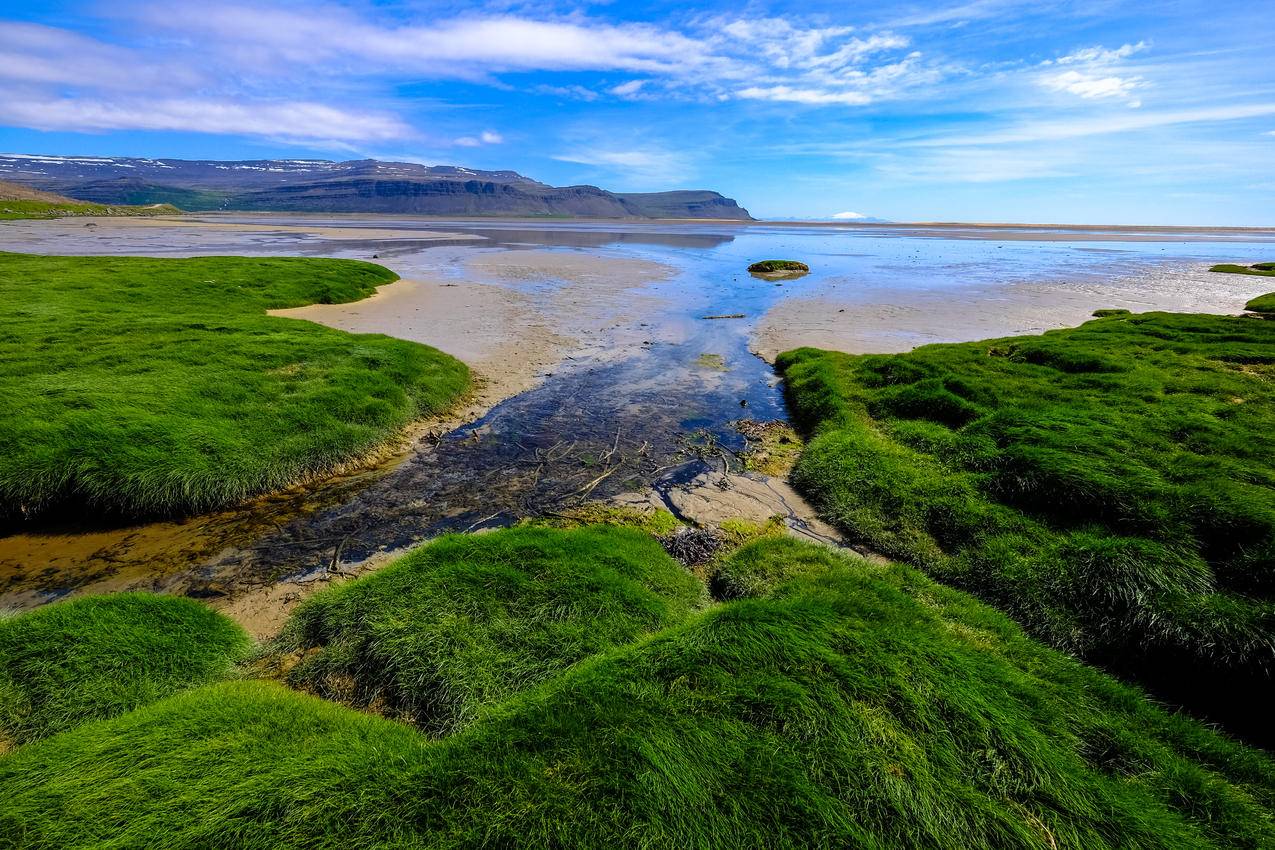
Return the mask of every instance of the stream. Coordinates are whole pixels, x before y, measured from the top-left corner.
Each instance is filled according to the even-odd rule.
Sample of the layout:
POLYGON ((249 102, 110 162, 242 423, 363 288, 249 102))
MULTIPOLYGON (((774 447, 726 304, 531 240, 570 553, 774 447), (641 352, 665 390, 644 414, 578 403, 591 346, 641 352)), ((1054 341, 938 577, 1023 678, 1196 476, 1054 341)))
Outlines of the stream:
MULTIPOLYGON (((256 226, 259 230, 141 227, 55 227, 41 221, 0 228, 0 249, 55 253, 304 255, 378 259, 404 276, 454 274, 457 257, 476 251, 544 250, 641 259, 673 268, 670 278, 643 288, 623 339, 600 331, 588 347, 571 350, 533 387, 498 403, 472 422, 422 433, 404 450, 375 467, 253 501, 239 508, 184 520, 125 525, 63 519, 0 537, 0 608, 24 609, 79 592, 149 589, 217 600, 290 581, 294 585, 348 573, 445 531, 477 531, 631 492, 663 494, 709 472, 735 470, 744 441, 734 421, 786 419, 781 386, 769 364, 752 351, 759 322, 783 300, 815 298, 820 305, 810 324, 890 322, 890 310, 911 309, 909 320, 882 350, 904 350, 923 341, 988 337, 986 321, 1013 315, 1007 293, 1023 283, 1077 288, 1089 309, 1117 303, 1094 299, 1132 279, 1185 269, 1196 281, 1201 263, 1244 258, 1271 247, 1255 237, 1137 241, 1120 232, 1097 239, 1061 234, 998 233, 992 238, 919 232, 701 223, 537 222, 392 220, 392 227, 455 234, 455 239, 334 240, 270 227, 278 224, 313 225, 314 217, 239 215, 214 220, 256 226), (757 279, 744 272, 749 262, 774 256, 810 262, 812 275, 788 282, 757 279), (960 312, 933 311, 931 304, 977 300, 978 323, 963 323, 960 312), (928 322, 918 334, 916 315, 928 322)), ((1172 280, 1137 290, 1135 303, 1174 308, 1172 280)), ((1202 308, 1226 309, 1234 293, 1200 294, 1202 308)), ((552 291, 560 283, 544 278, 521 286, 532 298, 552 291)), ((332 222, 344 228, 391 226, 385 221, 343 217, 332 222)), ((1008 317, 1000 333, 1044 330, 1008 317)), ((805 522, 798 509, 789 510, 794 526, 805 522)), ((1065 312, 1053 324, 1075 321, 1065 312)))

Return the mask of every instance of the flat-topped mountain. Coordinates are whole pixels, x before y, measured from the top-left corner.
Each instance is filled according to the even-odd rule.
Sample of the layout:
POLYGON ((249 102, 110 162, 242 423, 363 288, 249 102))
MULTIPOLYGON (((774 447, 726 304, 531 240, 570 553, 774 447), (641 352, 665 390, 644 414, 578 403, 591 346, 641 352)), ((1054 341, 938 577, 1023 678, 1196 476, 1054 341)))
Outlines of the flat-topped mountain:
POLYGON ((733 200, 709 190, 617 194, 594 186, 553 187, 511 171, 482 171, 459 167, 383 161, 271 160, 226 161, 0 154, 0 178, 87 201, 115 204, 169 203, 190 211, 224 210, 387 213, 437 215, 577 216, 627 218, 687 218, 750 220, 751 216, 733 200))

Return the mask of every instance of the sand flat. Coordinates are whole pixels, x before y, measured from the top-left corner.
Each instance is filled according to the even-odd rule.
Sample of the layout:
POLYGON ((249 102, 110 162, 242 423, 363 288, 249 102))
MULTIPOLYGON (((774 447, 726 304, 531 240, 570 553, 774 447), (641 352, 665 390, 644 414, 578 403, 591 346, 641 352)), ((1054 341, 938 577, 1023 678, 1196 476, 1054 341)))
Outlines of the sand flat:
POLYGON ((779 300, 755 327, 750 343, 752 350, 771 362, 781 351, 808 346, 854 353, 897 353, 930 343, 971 341, 1013 335, 1037 334, 1053 328, 1072 327, 1089 319, 1097 308, 1122 308, 1137 312, 1157 310, 1222 314, 1235 313, 1248 299, 1271 290, 1269 278, 1208 272, 1208 264, 1191 263, 1151 269, 1118 277, 965 286, 949 289, 858 288, 843 281, 830 281, 806 294, 779 300))
POLYGON ((388 259, 382 262, 405 276, 402 280, 380 287, 372 297, 348 304, 316 305, 273 311, 272 315, 308 320, 353 333, 381 333, 434 346, 468 363, 481 382, 477 401, 486 407, 534 385, 569 353, 585 357, 614 346, 613 341, 645 314, 646 299, 657 298, 639 291, 649 284, 670 278, 674 269, 656 262, 575 251, 515 250, 468 255, 459 260, 461 276, 421 275, 388 259))

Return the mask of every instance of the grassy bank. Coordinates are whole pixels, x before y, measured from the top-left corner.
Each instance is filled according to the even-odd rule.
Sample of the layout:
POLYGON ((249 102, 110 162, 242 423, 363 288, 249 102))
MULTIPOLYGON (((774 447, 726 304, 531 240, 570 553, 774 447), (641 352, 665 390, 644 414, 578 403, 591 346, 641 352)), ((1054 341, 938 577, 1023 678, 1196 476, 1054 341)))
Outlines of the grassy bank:
POLYGON ((1215 272, 1241 274, 1264 276, 1275 276, 1275 262, 1263 262, 1246 266, 1235 264, 1219 264, 1211 267, 1210 271, 1215 272))
POLYGON ((582 659, 682 621, 705 598, 701 584, 666 554, 652 537, 637 530, 598 526, 568 533, 547 529, 523 528, 482 536, 451 535, 424 546, 365 580, 323 592, 307 601, 294 615, 281 649, 302 652, 304 660, 288 675, 290 684, 362 707, 371 705, 435 734, 447 734, 472 722, 481 710, 545 680, 582 659))
MULTIPOLYGON (((686 616, 681 622, 594 654, 500 700, 455 734, 432 740, 407 727, 273 685, 245 681, 207 686, 24 747, 0 760, 0 841, 27 848, 123 847, 712 847, 841 846, 955 848, 1262 847, 1274 843, 1275 765, 1265 756, 1153 706, 1136 692, 1029 639, 1003 615, 906 567, 872 567, 793 540, 769 538, 748 545, 722 564, 719 582, 735 599, 686 616)), ((664 570, 635 537, 596 531, 541 531, 541 545, 578 551, 595 565, 616 551, 616 574, 633 574, 632 557, 664 570)), ((358 597, 367 616, 397 614, 399 643, 428 656, 439 627, 387 593, 358 597)), ((451 642, 491 645, 485 588, 472 611, 451 610, 451 642)), ((544 623, 557 611, 586 620, 591 612, 553 600, 493 620, 544 623)), ((511 572, 539 574, 514 560, 511 572)), ((534 655, 534 639, 515 651, 534 655)))
POLYGON ((1275 314, 1275 293, 1269 293, 1252 299, 1245 305, 1245 309, 1251 312, 1266 314, 1275 314))
POLYGON ((433 348, 377 335, 354 335, 302 321, 266 316, 266 309, 359 300, 396 277, 383 267, 354 261, 313 259, 58 257, 0 254, 0 396, 10 401, 0 411, 0 517, 28 516, 57 507, 136 515, 171 515, 219 507, 341 467, 378 447, 414 418, 446 409, 465 391, 469 379, 465 365, 433 348))
POLYGON ((20 744, 69 729, 93 720, 118 715, 189 687, 220 679, 248 648, 248 637, 238 626, 204 606, 188 599, 140 594, 122 594, 106 597, 91 597, 44 608, 0 621, 0 744, 20 744))
POLYGON ((182 213, 179 209, 169 204, 156 204, 141 206, 113 205, 68 201, 53 202, 34 200, 0 200, 0 220, 43 219, 90 216, 133 216, 176 215, 182 213))
POLYGON ((793 477, 824 515, 858 540, 996 604, 1054 646, 1181 689, 1173 696, 1217 711, 1250 706, 1261 726, 1275 648, 1275 466, 1270 449, 1275 426, 1275 324, 1257 318, 1153 313, 1103 318, 1042 336, 923 347, 905 355, 853 356, 805 348, 779 357, 794 412, 813 434, 793 477))

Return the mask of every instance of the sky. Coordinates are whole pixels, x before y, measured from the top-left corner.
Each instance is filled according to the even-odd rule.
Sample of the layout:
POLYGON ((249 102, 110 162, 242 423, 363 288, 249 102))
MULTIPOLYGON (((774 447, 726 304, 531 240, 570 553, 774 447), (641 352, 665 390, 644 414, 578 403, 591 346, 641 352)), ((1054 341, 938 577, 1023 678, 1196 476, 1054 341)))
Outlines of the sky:
POLYGON ((517 171, 554 185, 592 184, 622 192, 706 187, 735 198, 757 217, 1160 224, 1275 225, 1275 2, 1172 2, 957 0, 949 3, 835 2, 458 3, 392 0, 204 2, 127 0, 0 0, 0 152, 214 159, 384 159, 517 171))

